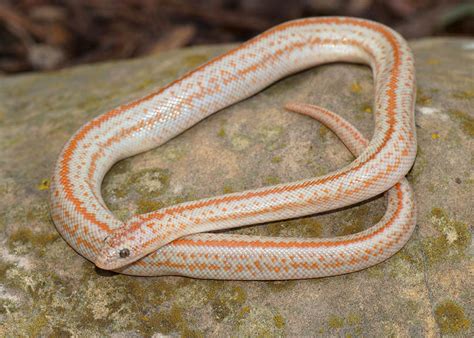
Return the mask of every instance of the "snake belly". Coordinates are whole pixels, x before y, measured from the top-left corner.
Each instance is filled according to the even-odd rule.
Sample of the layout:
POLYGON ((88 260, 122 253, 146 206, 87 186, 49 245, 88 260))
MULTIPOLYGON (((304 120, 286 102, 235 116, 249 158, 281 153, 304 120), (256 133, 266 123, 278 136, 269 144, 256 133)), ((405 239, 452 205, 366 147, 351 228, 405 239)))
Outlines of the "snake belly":
MULTIPOLYGON (((392 199, 402 201, 403 193, 410 195, 402 183, 398 184, 413 164, 416 153, 416 140, 414 122, 415 81, 413 56, 405 40, 386 26, 362 19, 339 17, 301 19, 285 23, 275 27, 223 55, 212 60, 164 87, 142 98, 116 108, 97 117, 80 128, 65 145, 59 157, 53 174, 50 201, 53 221, 64 239, 80 254, 102 268, 141 275, 179 274, 204 278, 245 279, 274 279, 307 278, 325 275, 312 269, 312 273, 305 270, 308 263, 301 261, 285 273, 268 274, 263 272, 245 273, 250 267, 242 262, 232 273, 213 273, 215 258, 211 258, 203 265, 196 264, 186 270, 170 271, 157 267, 156 256, 177 239, 197 233, 302 216, 347 206, 375 196, 393 187, 400 187, 401 195, 392 199), (133 217, 126 222, 119 221, 107 207, 102 198, 100 190, 103 178, 112 165, 122 159, 158 146, 192 126, 209 115, 258 92, 277 80, 296 72, 319 64, 338 61, 370 64, 373 71, 375 86, 375 129, 372 139, 351 164, 337 171, 324 176, 180 204, 133 217), (205 272, 196 272, 199 266, 205 272)), ((233 247, 244 256, 251 250, 260 250, 260 254, 272 256, 272 250, 284 252, 280 240, 262 239, 266 244, 245 249, 233 247)), ((344 256, 351 256, 350 244, 339 244, 344 256)), ((315 256, 324 247, 318 244, 311 251, 315 256)), ((276 257, 290 263, 290 254, 276 257)), ((387 252, 386 244, 380 248, 367 250, 387 252)), ((307 243, 303 238, 291 243, 307 243)), ((216 237, 218 243, 220 235, 195 235, 216 237)), ((245 243, 248 239, 238 239, 236 243, 245 243)), ((219 252, 222 246, 213 248, 219 252)))

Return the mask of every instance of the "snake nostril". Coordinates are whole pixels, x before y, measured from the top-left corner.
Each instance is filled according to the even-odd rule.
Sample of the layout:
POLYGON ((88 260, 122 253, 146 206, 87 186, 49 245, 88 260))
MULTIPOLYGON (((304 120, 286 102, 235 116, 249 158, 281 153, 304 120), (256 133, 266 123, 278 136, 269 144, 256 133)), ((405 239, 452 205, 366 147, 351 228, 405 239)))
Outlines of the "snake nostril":
POLYGON ((119 250, 119 256, 122 258, 126 258, 130 256, 130 250, 126 248, 119 250))

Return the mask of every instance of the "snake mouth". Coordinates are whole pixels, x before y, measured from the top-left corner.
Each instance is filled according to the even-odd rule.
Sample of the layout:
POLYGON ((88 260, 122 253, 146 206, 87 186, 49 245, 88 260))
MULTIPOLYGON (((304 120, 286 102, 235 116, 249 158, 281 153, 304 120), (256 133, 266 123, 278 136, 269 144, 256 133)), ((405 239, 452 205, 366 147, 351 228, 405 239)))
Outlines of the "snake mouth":
POLYGON ((97 268, 104 270, 111 270, 115 269, 115 268, 106 262, 103 261, 99 259, 100 260, 95 261, 95 264, 97 268))

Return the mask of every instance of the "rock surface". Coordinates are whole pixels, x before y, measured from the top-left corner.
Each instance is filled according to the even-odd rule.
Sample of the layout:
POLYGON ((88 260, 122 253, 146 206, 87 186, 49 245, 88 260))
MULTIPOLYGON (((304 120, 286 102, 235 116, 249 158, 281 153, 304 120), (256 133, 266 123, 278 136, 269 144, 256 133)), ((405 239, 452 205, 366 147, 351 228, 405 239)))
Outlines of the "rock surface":
MULTIPOLYGON (((150 336, 157 333, 190 336, 294 336, 311 335, 368 336, 433 336, 443 334, 473 336, 474 294, 472 229, 474 105, 474 40, 429 39, 412 42, 417 62, 418 95, 416 113, 419 148, 416 164, 408 176, 416 191, 418 211, 417 230, 405 248, 386 262, 360 272, 331 278, 283 282, 239 282, 196 280, 179 277, 138 278, 101 272, 72 250, 57 233, 49 217, 48 202, 48 179, 60 148, 73 132, 94 116, 167 83, 191 68, 224 51, 225 47, 200 47, 166 53, 146 59, 85 66, 50 73, 3 77, 0 86, 0 336, 27 335, 75 335, 150 336)), ((318 67, 283 80, 249 99, 214 115, 157 149, 123 161, 113 167, 103 183, 103 193, 110 208, 122 219, 178 202, 321 175, 349 163, 353 158, 339 140, 324 127, 309 118, 284 111, 282 105, 290 100, 317 104, 335 111, 350 120, 367 136, 371 136, 373 87, 370 69, 357 65, 333 64, 318 67)), ((361 231, 374 223, 384 214, 384 199, 380 198, 334 213, 237 230, 242 233, 288 236, 333 236, 361 231)))

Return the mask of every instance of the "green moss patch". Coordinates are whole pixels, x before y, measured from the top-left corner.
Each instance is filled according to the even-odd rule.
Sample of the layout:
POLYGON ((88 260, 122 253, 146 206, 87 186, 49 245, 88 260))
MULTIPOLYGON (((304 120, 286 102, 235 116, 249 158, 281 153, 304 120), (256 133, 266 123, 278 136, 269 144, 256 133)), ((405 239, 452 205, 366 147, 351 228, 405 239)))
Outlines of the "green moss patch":
MULTIPOLYGON (((150 200, 151 198, 159 196, 165 192, 169 187, 170 174, 168 169, 153 168, 151 169, 143 169, 130 174, 127 178, 122 180, 119 184, 110 189, 112 195, 113 195, 117 198, 123 198, 128 194, 133 192, 137 193, 145 200, 150 200)), ((127 170, 129 165, 125 163, 116 169, 112 169, 113 174, 127 170)), ((103 185, 107 185, 110 178, 108 174, 103 185)))
POLYGON ((344 325, 344 319, 341 317, 333 315, 331 315, 328 319, 328 325, 331 329, 335 329, 342 328, 344 325))
POLYGON ((355 209, 351 210, 345 218, 349 224, 344 225, 340 231, 338 232, 338 236, 342 236, 354 234, 360 232, 364 230, 364 224, 367 219, 370 209, 366 204, 355 209))
POLYGON ((157 332, 165 335, 178 332, 184 337, 203 337, 203 335, 197 331, 191 330, 188 326, 188 322, 185 317, 183 309, 177 306, 173 306, 169 311, 159 311, 142 317, 142 326, 139 330, 148 335, 152 335, 157 332))
MULTIPOLYGON (((345 316, 338 316, 333 314, 328 317, 327 321, 327 325, 329 328, 329 330, 337 330, 342 329, 345 331, 352 331, 355 336, 360 336, 361 332, 361 328, 362 318, 358 313, 351 312, 345 316)), ((345 336, 352 336, 349 333, 345 336)))
POLYGON ((144 169, 139 171, 132 174, 129 178, 127 183, 134 188, 137 192, 141 194, 149 197, 158 195, 164 192, 169 186, 170 175, 168 170, 162 169, 144 169))
POLYGON ((426 158, 424 153, 420 147, 418 145, 417 150, 417 154, 414 165, 413 166, 409 172, 407 176, 407 179, 412 183, 416 183, 418 182, 428 163, 428 161, 426 158))
POLYGON ((3 261, 0 261, 0 281, 3 281, 6 275, 7 270, 14 265, 3 261))
POLYGON ((474 119, 470 115, 465 112, 458 110, 450 110, 449 113, 454 118, 461 123, 461 127, 463 132, 467 135, 473 137, 474 135, 474 119))
POLYGON ((457 91, 452 94, 453 97, 457 99, 465 100, 472 99, 474 98, 474 90, 466 90, 464 91, 457 91))
POLYGON ((211 56, 206 54, 193 54, 195 55, 190 55, 183 58, 183 62, 184 66, 190 68, 194 68, 200 65, 201 65, 209 60, 211 56))
POLYGON ((443 302, 436 306, 435 313, 435 318, 438 325, 442 334, 453 334, 465 331, 470 328, 471 322, 466 316, 462 307, 450 300, 448 300, 443 302))
POLYGON ((136 213, 139 214, 143 214, 158 210, 164 207, 164 203, 161 201, 157 201, 144 199, 140 199, 137 203, 137 209, 136 213))
POLYGON ((275 176, 267 176, 264 181, 265 185, 275 185, 280 183, 281 182, 279 178, 275 176))
POLYGON ((268 225, 269 234, 276 237, 279 236, 311 237, 316 238, 322 236, 323 226, 315 219, 310 217, 310 218, 297 219, 288 221, 278 222, 272 223, 268 225))
POLYGON ((18 244, 31 244, 35 247, 43 247, 48 244, 56 240, 60 235, 56 232, 35 232, 28 228, 20 228, 12 233, 9 237, 8 242, 9 246, 11 249, 18 244))
POLYGON ((272 163, 276 164, 281 162, 282 160, 281 156, 274 156, 273 158, 272 156, 271 163, 272 163))
POLYGON ((247 298, 246 292, 239 286, 228 287, 226 286, 223 288, 218 286, 226 282, 216 282, 212 282, 208 294, 215 320, 219 322, 223 321, 227 317, 240 311, 247 298))
POLYGON ((432 101, 432 97, 430 95, 426 94, 424 90, 422 88, 418 87, 417 89, 416 100, 416 104, 425 106, 427 105, 431 105, 432 101))
POLYGON ((430 220, 433 225, 442 235, 431 237, 423 240, 423 247, 427 260, 430 265, 446 260, 459 259, 464 257, 464 253, 466 249, 470 244, 471 240, 471 234, 467 224, 456 220, 450 219, 445 211, 440 208, 433 208, 431 211, 431 216, 430 220))

